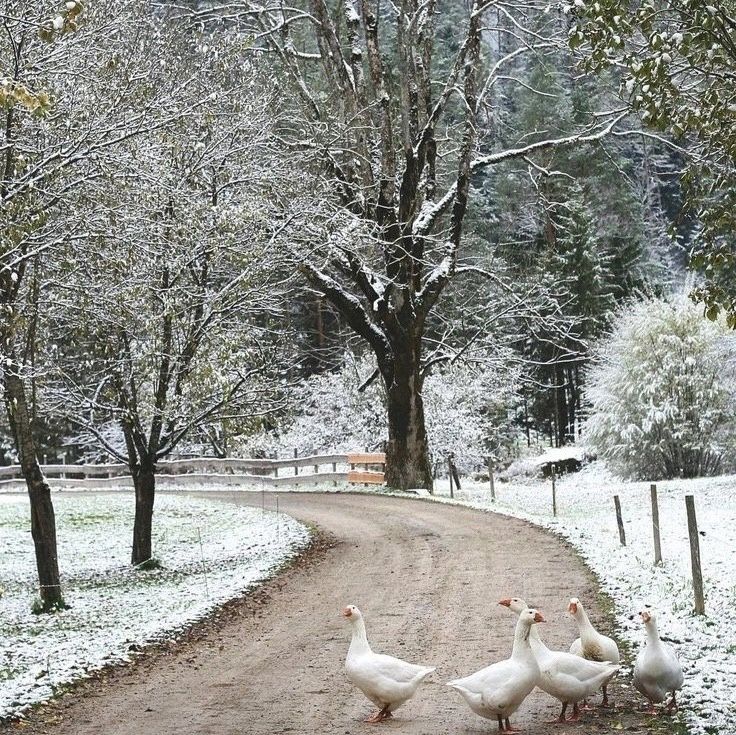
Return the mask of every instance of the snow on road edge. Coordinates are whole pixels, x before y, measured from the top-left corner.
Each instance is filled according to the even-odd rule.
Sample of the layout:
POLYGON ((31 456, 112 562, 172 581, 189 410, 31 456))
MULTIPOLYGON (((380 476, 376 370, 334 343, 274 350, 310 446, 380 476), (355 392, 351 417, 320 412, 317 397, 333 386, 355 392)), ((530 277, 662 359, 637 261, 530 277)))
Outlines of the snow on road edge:
POLYGON ((731 617, 736 595, 736 477, 705 478, 658 483, 664 565, 653 566, 649 483, 623 483, 612 478, 596 463, 584 472, 557 479, 558 518, 551 517, 551 483, 540 481, 497 483, 497 501, 492 503, 488 483, 465 483, 454 499, 440 495, 429 496, 434 502, 453 503, 523 519, 555 533, 569 541, 600 580, 602 589, 613 599, 620 636, 637 652, 645 639, 641 625, 631 617, 647 603, 659 610, 659 626, 662 637, 674 646, 683 665, 685 681, 680 700, 684 705, 682 713, 692 735, 736 733, 736 634, 731 617), (706 591, 706 617, 694 616, 689 549, 683 495, 694 494, 698 514, 706 591), (628 546, 620 546, 613 505, 613 494, 619 494, 623 506, 628 546))

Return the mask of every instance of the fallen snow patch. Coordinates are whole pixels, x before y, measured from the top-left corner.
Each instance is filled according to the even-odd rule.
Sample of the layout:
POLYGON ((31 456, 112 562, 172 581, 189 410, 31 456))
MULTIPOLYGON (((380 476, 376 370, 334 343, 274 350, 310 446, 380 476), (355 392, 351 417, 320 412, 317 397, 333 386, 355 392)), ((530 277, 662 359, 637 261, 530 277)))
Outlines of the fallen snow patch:
POLYGON ((28 499, 22 495, 0 495, 0 585, 6 589, 0 598, 0 717, 16 714, 32 704, 52 696, 56 688, 108 664, 125 661, 140 647, 167 637, 263 579, 308 543, 308 529, 287 516, 206 499, 161 495, 157 498, 154 520, 154 555, 163 568, 142 572, 129 567, 134 504, 131 495, 89 495, 78 493, 54 496, 58 530, 59 555, 65 598, 72 608, 52 615, 34 615, 30 608, 36 593, 35 563, 30 532, 28 499))

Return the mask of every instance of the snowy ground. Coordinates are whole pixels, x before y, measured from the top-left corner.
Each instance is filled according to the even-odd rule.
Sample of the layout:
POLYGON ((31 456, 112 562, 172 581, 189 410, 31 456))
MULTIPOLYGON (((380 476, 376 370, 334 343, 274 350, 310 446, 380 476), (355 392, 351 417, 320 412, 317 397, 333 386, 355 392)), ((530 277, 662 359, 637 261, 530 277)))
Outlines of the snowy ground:
POLYGON ((36 593, 33 549, 30 537, 28 499, 23 495, 0 494, 0 587, 6 588, 0 599, 0 717, 19 712, 27 705, 50 697, 58 686, 69 682, 94 669, 129 658, 131 649, 162 639, 257 582, 308 542, 307 528, 285 516, 213 501, 161 495, 157 499, 154 527, 154 555, 164 567, 151 571, 133 571, 129 566, 133 503, 130 495, 55 494, 54 495, 58 526, 59 554, 66 600, 72 608, 54 615, 33 615, 30 608, 36 593))
MULTIPOLYGON (((456 498, 465 503, 524 518, 555 531, 571 541, 594 570, 617 605, 618 621, 623 635, 637 650, 643 639, 641 625, 628 617, 649 603, 659 611, 659 632, 675 646, 685 669, 685 683, 681 699, 686 706, 685 715, 691 733, 736 734, 736 627, 733 614, 736 606, 736 476, 657 483, 658 490, 663 566, 654 567, 650 493, 649 483, 623 483, 610 477, 596 462, 579 473, 557 479, 557 519, 552 516, 551 482, 527 480, 496 484, 497 502, 491 503, 489 484, 465 483, 456 498), (700 538, 700 547, 706 599, 706 617, 694 616, 689 544, 684 495, 694 495, 700 538), (620 546, 613 496, 619 494, 628 546, 620 546)), ((508 592, 533 597, 533 590, 526 590, 522 587, 508 592)), ((446 493, 447 480, 443 480, 439 492, 446 493)), ((565 596, 577 596, 577 590, 566 590, 565 596)), ((563 608, 567 599, 560 599, 563 608)))
MULTIPOLYGON (((553 518, 550 481, 519 480, 496 484, 497 501, 492 504, 488 484, 464 482, 454 501, 530 520, 569 539, 591 566, 616 604, 621 634, 637 650, 643 639, 641 626, 630 617, 648 603, 658 609, 661 634, 676 647, 687 677, 681 699, 689 729, 695 735, 736 733, 736 634, 733 618, 736 596, 736 476, 658 483, 663 566, 654 568, 649 483, 623 483, 610 477, 597 462, 580 472, 557 479, 558 518, 553 518), (706 598, 706 617, 694 617, 689 548, 684 495, 695 495, 706 598), (621 500, 628 546, 620 546, 613 501, 617 493, 621 500)), ((73 529, 77 548, 86 549, 86 564, 72 546, 62 548, 62 566, 69 572, 74 609, 58 616, 59 625, 28 614, 32 595, 32 553, 27 532, 15 528, 25 516, 25 498, 0 495, 0 582, 9 588, 0 605, 0 712, 48 695, 52 685, 81 673, 85 665, 72 661, 65 667, 53 663, 79 648, 78 626, 97 627, 91 610, 94 603, 115 609, 119 604, 115 590, 127 587, 137 597, 129 603, 142 610, 170 590, 171 614, 166 626, 148 625, 129 614, 121 615, 129 629, 102 629, 99 640, 112 643, 92 645, 86 654, 93 666, 125 658, 128 641, 151 640, 201 614, 215 602, 230 597, 289 553, 284 544, 303 544, 306 531, 282 516, 280 532, 273 516, 227 506, 227 517, 215 503, 162 496, 158 511, 159 535, 156 553, 174 573, 162 576, 149 596, 126 568, 130 519, 118 520, 129 499, 107 496, 102 499, 82 493, 56 495, 63 538, 73 529), (22 644, 29 655, 25 673, 13 675, 7 650, 19 644, 7 641, 8 630, 28 625, 22 644), (104 560, 97 559, 95 543, 101 526, 88 527, 74 517, 98 513, 115 528, 104 560), (199 525, 208 565, 209 599, 205 593, 196 530, 199 525), (25 557, 8 559, 8 528, 25 557), (245 539, 237 533, 246 520, 256 524, 245 539), (190 595, 179 604, 182 588, 190 595), (48 659, 33 652, 49 650, 48 659), (89 573, 91 568, 105 584, 89 573)), ((447 479, 438 481, 436 500, 447 501, 447 479)), ((524 589, 523 579, 515 593, 533 598, 534 591, 524 589)), ((578 590, 563 590, 560 607, 578 590)), ((187 490, 218 490, 216 485, 201 485, 187 490)), ((298 489, 342 491, 331 486, 298 489)), ((349 488, 374 492, 374 488, 349 488)))

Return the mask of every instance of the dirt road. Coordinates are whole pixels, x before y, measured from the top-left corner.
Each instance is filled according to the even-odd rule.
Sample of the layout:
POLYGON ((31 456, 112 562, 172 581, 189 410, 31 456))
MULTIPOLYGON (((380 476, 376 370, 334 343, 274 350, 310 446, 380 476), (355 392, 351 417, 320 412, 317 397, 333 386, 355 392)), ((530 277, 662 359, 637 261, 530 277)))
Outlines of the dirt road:
MULTIPOLYGON (((152 655, 148 664, 125 669, 72 695, 34 716, 24 731, 60 735, 233 735, 401 733, 405 735, 496 732, 496 724, 476 717, 445 683, 509 655, 515 618, 496 602, 504 596, 521 596, 544 612, 550 622, 542 630, 551 647, 567 647, 575 635, 574 623, 564 612, 569 596, 584 598, 594 619, 600 618, 593 581, 573 552, 562 542, 524 522, 458 507, 391 497, 343 494, 278 494, 281 510, 299 519, 315 523, 336 541, 318 562, 295 567, 268 586, 269 599, 257 609, 245 608, 194 644, 152 655), (349 625, 337 613, 347 603, 357 604, 365 614, 369 638, 375 650, 439 668, 416 697, 398 711, 394 719, 376 726, 362 723, 373 706, 344 679, 343 663, 349 640, 349 625)), ((557 728, 541 723, 557 713, 557 703, 535 691, 513 720, 529 735, 608 732, 607 716, 590 715, 585 725, 557 728)), ((261 495, 207 493, 207 497, 225 502, 261 505, 261 495)))

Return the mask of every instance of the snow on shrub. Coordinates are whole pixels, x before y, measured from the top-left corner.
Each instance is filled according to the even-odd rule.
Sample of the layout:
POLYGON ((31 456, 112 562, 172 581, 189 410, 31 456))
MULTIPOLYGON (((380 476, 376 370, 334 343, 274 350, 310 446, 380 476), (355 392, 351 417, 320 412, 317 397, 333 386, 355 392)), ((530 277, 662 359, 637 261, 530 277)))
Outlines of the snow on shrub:
POLYGON ((730 459, 735 443, 734 409, 736 405, 736 338, 723 321, 709 321, 702 314, 702 309, 683 296, 668 298, 651 298, 631 305, 614 319, 610 336, 598 346, 588 377, 586 395, 592 406, 592 413, 586 425, 587 443, 594 446, 615 472, 625 478, 654 480, 678 477, 694 477, 718 473, 730 459))
POLYGON ((361 393, 357 388, 373 373, 374 367, 368 358, 358 358, 347 352, 342 370, 316 374, 308 378, 293 390, 296 401, 296 412, 281 422, 274 432, 264 432, 242 439, 241 453, 247 456, 267 455, 290 456, 295 448, 301 456, 318 453, 379 450, 387 435, 387 422, 380 380, 375 380, 361 393))
POLYGON ((550 472, 553 464, 558 475, 579 470, 584 464, 594 459, 594 455, 585 447, 579 446, 564 446, 566 447, 549 448, 536 456, 520 458, 512 462, 507 469, 499 474, 499 480, 509 480, 517 478, 523 478, 542 477, 546 472, 550 472))
POLYGON ((501 359, 490 367, 471 364, 457 364, 436 369, 425 380, 423 393, 429 440, 434 462, 440 463, 440 474, 444 474, 447 455, 452 451, 455 455, 455 462, 462 475, 486 468, 486 455, 492 454, 498 459, 506 454, 515 434, 510 418, 519 402, 516 389, 518 370, 513 361, 501 359))
MULTIPOLYGON (((388 435, 384 388, 380 378, 375 380, 361 393, 357 388, 374 372, 374 360, 346 353, 342 370, 310 376, 294 392, 299 396, 298 411, 275 432, 266 432, 245 438, 240 448, 241 453, 290 456, 295 448, 302 455, 369 449, 381 450, 388 435)), ((423 392, 426 419, 432 458, 441 473, 445 471, 448 452, 454 452, 457 466, 463 474, 484 467, 484 456, 511 441, 507 434, 508 416, 518 402, 514 387, 517 376, 516 368, 484 369, 476 365, 457 364, 452 366, 437 366, 425 380, 423 392)))

